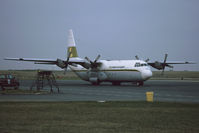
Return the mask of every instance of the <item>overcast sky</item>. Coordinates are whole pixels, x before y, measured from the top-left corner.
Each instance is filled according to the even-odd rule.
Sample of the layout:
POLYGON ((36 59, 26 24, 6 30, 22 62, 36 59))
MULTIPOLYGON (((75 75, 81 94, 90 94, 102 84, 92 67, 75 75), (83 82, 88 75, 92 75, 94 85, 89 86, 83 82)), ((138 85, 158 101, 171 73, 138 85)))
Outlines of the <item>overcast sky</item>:
MULTIPOLYGON (((0 0, 0 69, 56 69, 59 67, 44 65, 35 65, 34 63, 7 61, 2 60, 6 57, 47 58, 54 59, 58 58, 65 59, 66 57, 67 45, 67 34, 69 29, 73 29, 79 56, 83 58, 87 56, 93 59, 99 54, 101 54, 101 59, 135 59, 135 55, 137 55, 143 59, 150 58, 151 62, 156 60, 163 61, 164 59, 164 54, 168 52, 168 61, 192 61, 199 62, 199 0, 0 0)), ((173 70, 199 70, 199 64, 194 65, 175 65, 173 70)))

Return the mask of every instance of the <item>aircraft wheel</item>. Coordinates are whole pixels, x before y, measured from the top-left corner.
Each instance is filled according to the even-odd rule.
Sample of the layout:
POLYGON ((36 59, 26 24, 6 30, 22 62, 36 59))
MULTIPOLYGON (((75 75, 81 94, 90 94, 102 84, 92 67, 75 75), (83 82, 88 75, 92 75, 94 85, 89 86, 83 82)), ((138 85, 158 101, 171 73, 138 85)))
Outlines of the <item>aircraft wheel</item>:
POLYGON ((143 83, 145 82, 141 81, 136 83, 138 87, 139 86, 143 86, 145 84, 143 83))
POLYGON ((100 85, 100 82, 92 82, 92 85, 100 85))
POLYGON ((118 86, 122 83, 120 82, 112 82, 112 85, 118 85, 118 86))

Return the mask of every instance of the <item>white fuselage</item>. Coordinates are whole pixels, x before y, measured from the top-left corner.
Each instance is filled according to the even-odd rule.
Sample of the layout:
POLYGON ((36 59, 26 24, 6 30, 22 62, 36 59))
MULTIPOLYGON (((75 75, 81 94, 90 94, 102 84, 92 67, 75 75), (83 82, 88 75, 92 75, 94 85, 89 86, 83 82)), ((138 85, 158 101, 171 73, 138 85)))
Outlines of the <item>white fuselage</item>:
POLYGON ((109 61, 105 60, 104 60, 97 61, 101 63, 101 65, 97 68, 96 72, 95 70, 90 70, 86 69, 80 65, 70 65, 71 70, 77 74, 81 79, 92 82, 98 82, 96 81, 103 82, 134 82, 145 81, 152 77, 152 73, 150 68, 147 63, 141 60, 113 60, 109 61))

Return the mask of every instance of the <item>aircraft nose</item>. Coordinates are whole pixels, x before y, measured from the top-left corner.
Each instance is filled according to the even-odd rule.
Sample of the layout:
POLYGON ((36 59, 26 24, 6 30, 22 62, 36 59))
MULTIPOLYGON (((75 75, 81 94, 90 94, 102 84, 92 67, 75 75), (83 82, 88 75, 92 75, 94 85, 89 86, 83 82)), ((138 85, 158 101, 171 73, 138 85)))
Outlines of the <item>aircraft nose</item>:
POLYGON ((145 80, 147 80, 152 77, 152 71, 150 70, 144 70, 142 73, 142 78, 145 80))

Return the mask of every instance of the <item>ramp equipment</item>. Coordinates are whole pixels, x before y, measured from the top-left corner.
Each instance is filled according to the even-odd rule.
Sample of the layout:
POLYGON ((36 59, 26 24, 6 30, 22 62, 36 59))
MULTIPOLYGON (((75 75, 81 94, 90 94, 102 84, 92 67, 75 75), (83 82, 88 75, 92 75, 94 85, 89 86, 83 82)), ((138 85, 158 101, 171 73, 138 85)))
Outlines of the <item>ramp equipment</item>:
POLYGON ((47 85, 49 85, 51 89, 50 92, 53 92, 53 87, 54 85, 57 89, 59 94, 59 88, 56 81, 55 77, 52 71, 38 71, 37 74, 36 78, 32 85, 31 84, 30 90, 32 90, 35 86, 38 92, 39 90, 40 92, 41 88, 42 90, 45 84, 45 81, 47 81, 47 85))

